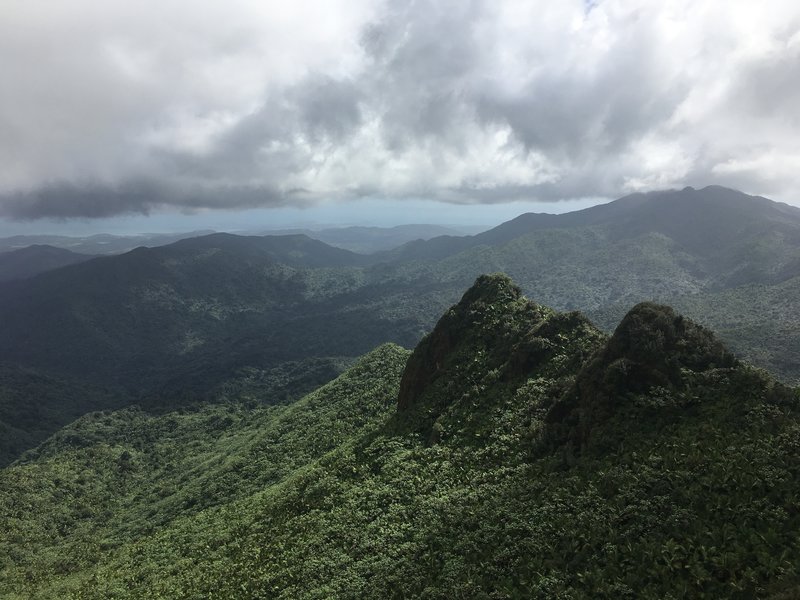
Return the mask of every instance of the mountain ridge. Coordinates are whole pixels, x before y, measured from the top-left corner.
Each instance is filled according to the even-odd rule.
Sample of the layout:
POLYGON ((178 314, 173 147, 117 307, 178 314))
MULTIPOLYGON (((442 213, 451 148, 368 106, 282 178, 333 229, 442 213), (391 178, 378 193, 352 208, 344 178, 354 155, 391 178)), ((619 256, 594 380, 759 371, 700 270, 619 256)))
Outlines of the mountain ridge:
MULTIPOLYGON (((366 257, 300 236, 257 237, 214 234, 56 269, 29 280, 0 284, 0 316, 5 326, 0 338, 0 360, 59 380, 82 378, 93 387, 112 388, 156 411, 220 398, 223 390, 285 378, 303 392, 326 376, 334 377, 338 367, 385 341, 413 347, 479 273, 506 272, 519 284, 524 293, 560 311, 581 309, 610 330, 631 306, 643 300, 676 305, 694 319, 715 326, 735 353, 771 370, 786 381, 800 381, 799 349, 791 333, 800 329, 800 306, 791 292, 800 274, 800 241, 791 208, 722 188, 708 188, 636 195, 577 213, 579 218, 613 211, 620 224, 535 229, 497 245, 478 245, 440 259, 394 261, 381 254, 366 257), (642 223, 670 221, 653 217, 652 207, 670 211, 674 203, 663 198, 683 198, 686 203, 699 195, 713 205, 705 226, 689 230, 673 218, 671 228, 686 229, 687 239, 712 240, 710 251, 692 249, 642 223), (745 210, 726 227, 718 205, 729 201, 745 210), (733 245, 718 244, 710 233, 717 224, 733 245), (297 377, 297 365, 308 365, 310 378, 297 377), (761 297, 776 299, 776 307, 757 299, 761 297), (751 218, 746 215, 760 212, 766 206, 766 216, 751 218)), ((441 238, 438 243, 473 243, 475 237, 441 238)), ((286 383, 286 398, 296 397, 286 383)))
MULTIPOLYGON (((720 186, 711 185, 698 190, 691 187, 675 190, 634 193, 610 202, 567 213, 526 213, 479 234, 462 238, 444 236, 424 241, 412 242, 386 254, 387 258, 394 260, 433 258, 440 259, 479 245, 495 246, 505 244, 520 236, 544 229, 587 227, 613 224, 615 233, 633 237, 646 231, 672 234, 679 241, 706 249, 708 239, 702 237, 702 233, 708 234, 710 220, 707 210, 724 208, 730 214, 731 208, 736 219, 733 231, 726 231, 722 238, 727 244, 741 231, 738 227, 744 218, 750 226, 750 219, 772 223, 788 223, 800 229, 800 208, 770 200, 760 196, 751 196, 738 191, 720 186), (665 224, 671 224, 674 214, 684 214, 685 220, 664 229, 665 224), (697 212, 698 204, 702 204, 703 212, 697 212), (687 235, 685 228, 688 224, 691 235, 687 235), (768 218, 764 219, 764 211, 768 212, 768 218), (676 211, 676 204, 681 210, 676 211)), ((717 218, 713 224, 718 228, 721 223, 717 218)))
POLYGON ((676 597, 787 598, 800 591, 800 493, 796 452, 800 438, 800 396, 757 370, 731 361, 709 333, 655 304, 634 307, 610 338, 575 313, 561 314, 527 300, 506 276, 481 276, 411 354, 394 346, 381 346, 333 382, 290 407, 248 409, 221 405, 151 417, 131 409, 87 416, 0 474, 0 509, 14 515, 9 533, 0 540, 0 591, 12 597, 153 598, 419 597, 676 597), (569 419, 556 418, 553 410, 581 377, 601 391, 609 373, 622 384, 615 409, 605 416, 589 453, 559 435, 569 419), (449 336, 434 378, 419 368, 418 359, 449 336), (656 374, 645 370, 616 368, 620 359, 647 361, 660 354, 656 374), (419 375, 425 379, 405 401, 401 380, 419 375), (704 342, 696 357, 685 342, 698 338, 704 342))
POLYGON ((32 245, 27 247, 0 253, 0 283, 20 279, 26 279, 44 272, 90 260, 95 256, 78 253, 48 245, 32 245))

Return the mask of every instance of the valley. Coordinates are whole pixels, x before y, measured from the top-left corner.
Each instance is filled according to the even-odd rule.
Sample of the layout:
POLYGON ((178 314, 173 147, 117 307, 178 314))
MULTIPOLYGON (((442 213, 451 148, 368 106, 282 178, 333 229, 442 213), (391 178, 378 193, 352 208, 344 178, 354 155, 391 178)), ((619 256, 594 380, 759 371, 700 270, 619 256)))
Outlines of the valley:
MULTIPOLYGON (((610 332, 631 305, 647 299, 673 305, 690 317, 715 328, 736 353, 791 383, 799 381, 797 296, 793 292, 800 267, 800 210, 719 187, 639 194, 585 210, 561 215, 525 215, 475 236, 445 236, 408 243, 392 251, 365 255, 337 248, 300 234, 262 237, 213 234, 52 270, 32 279, 7 282, 0 287, 0 318, 6 325, 0 340, 0 363, 55 379, 77 379, 87 386, 108 390, 104 408, 131 403, 157 410, 216 401, 223 389, 308 361, 323 361, 298 378, 296 392, 286 387, 280 398, 296 398, 339 373, 338 367, 388 341, 412 348, 442 313, 480 273, 506 272, 529 297, 560 310, 581 310, 610 332)), ((44 390, 38 404, 55 416, 52 424, 30 438, 10 416, 2 420, 11 437, 39 441, 83 412, 61 411, 44 390)))
POLYGON ((527 215, 476 236, 432 238, 370 255, 354 253, 299 234, 266 237, 213 234, 60 267, 0 286, 0 315, 6 325, 0 338, 0 426, 3 432, 0 507, 7 531, 0 545, 0 596, 7 598, 263 598, 332 597, 488 597, 789 597, 800 592, 796 439, 800 430, 797 294, 800 211, 728 190, 713 188, 633 196, 574 215, 527 215), (669 222, 670 207, 690 201, 697 232, 669 222))

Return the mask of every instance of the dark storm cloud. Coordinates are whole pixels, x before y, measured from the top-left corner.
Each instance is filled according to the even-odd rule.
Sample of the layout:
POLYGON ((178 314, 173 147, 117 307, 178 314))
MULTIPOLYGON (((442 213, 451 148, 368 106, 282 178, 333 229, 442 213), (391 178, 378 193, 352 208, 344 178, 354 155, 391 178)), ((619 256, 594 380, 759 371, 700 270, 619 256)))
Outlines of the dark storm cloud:
POLYGON ((800 10, 793 2, 776 2, 768 12, 745 3, 705 2, 508 2, 427 0, 267 4, 235 0, 224 8, 179 2, 152 16, 153 6, 76 0, 77 5, 43 16, 26 4, 0 9, 0 63, 8 92, 0 100, 0 215, 29 219, 41 217, 96 217, 174 207, 186 209, 294 205, 357 197, 428 198, 460 203, 548 200, 619 195, 629 191, 687 184, 728 183, 752 191, 788 195, 796 193, 795 173, 800 166, 800 32, 800 10))
POLYGON ((44 216, 69 219, 79 217, 98 218, 126 214, 148 214, 153 210, 168 206, 177 206, 188 211, 204 208, 216 208, 225 209, 234 206, 244 208, 298 204, 306 194, 303 190, 278 191, 261 185, 253 187, 220 184, 210 188, 186 185, 171 189, 160 182, 143 180, 131 180, 113 185, 105 185, 94 182, 79 184, 65 183, 43 186, 29 192, 0 196, 0 200, 7 213, 21 220, 34 220, 44 216))

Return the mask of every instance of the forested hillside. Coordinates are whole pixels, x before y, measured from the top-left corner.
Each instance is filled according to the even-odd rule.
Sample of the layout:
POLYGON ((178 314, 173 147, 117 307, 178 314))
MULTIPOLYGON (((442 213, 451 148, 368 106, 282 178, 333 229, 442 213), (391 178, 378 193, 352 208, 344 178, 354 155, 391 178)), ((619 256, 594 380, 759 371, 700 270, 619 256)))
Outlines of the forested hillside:
POLYGON ((68 265, 75 264, 89 260, 92 256, 73 252, 63 249, 46 245, 32 245, 27 247, 11 251, 4 252, 0 251, 0 282, 28 278, 44 272, 68 265))
MULTIPOLYGON (((531 298, 560 310, 583 310, 609 332, 634 303, 651 300, 676 306, 688 316, 714 328, 737 355, 771 371, 787 382, 800 382, 798 337, 800 313, 794 281, 800 276, 800 210, 762 198, 714 186, 627 196, 609 204, 562 215, 526 214, 476 236, 443 236, 365 257, 301 235, 253 237, 214 234, 58 269, 29 280, 0 285, 0 360, 17 368, 110 390, 108 408, 117 407, 115 396, 160 411, 216 400, 225 389, 294 372, 281 397, 292 399, 337 375, 344 364, 386 341, 412 348, 446 307, 482 272, 507 272, 531 298), (298 374, 297 365, 309 365, 309 378, 298 374)), ((77 414, 71 410, 32 437, 22 430, 19 439, 38 441, 77 414)), ((99 407, 89 403, 77 415, 99 407)))
POLYGON ((410 354, 393 345, 379 347, 330 384, 286 407, 211 406, 154 416, 133 409, 85 416, 0 473, 0 511, 10 519, 0 550, 0 591, 8 598, 380 598, 393 597, 536 598, 663 597, 790 598, 800 593, 800 481, 796 456, 800 444, 799 393, 736 359, 711 332, 659 304, 645 303, 633 307, 609 337, 578 313, 560 313, 527 300, 505 275, 480 277, 410 354))

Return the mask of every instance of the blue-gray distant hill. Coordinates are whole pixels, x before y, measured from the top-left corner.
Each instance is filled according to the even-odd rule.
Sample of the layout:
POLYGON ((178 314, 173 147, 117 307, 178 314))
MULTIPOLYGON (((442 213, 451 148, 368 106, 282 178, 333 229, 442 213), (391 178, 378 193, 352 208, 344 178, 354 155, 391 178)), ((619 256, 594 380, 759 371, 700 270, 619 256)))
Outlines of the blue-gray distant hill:
POLYGON ((28 278, 53 269, 86 261, 94 257, 90 255, 81 254, 47 245, 33 245, 21 249, 0 253, 0 282, 28 278))
POLYGON ((356 226, 337 228, 328 228, 319 230, 303 229, 268 231, 263 233, 272 235, 287 234, 302 234, 321 241, 333 246, 364 254, 368 254, 393 249, 411 241, 424 240, 446 235, 451 236, 463 235, 462 231, 453 228, 436 225, 422 224, 411 224, 392 227, 374 227, 356 226))
POLYGON ((17 250, 33 245, 47 245, 72 251, 76 253, 90 255, 107 255, 124 253, 141 246, 152 247, 166 245, 183 239, 215 233, 209 230, 181 233, 157 233, 133 235, 116 235, 103 233, 86 236, 43 235, 22 235, 0 238, 0 252, 5 252, 17 250))

